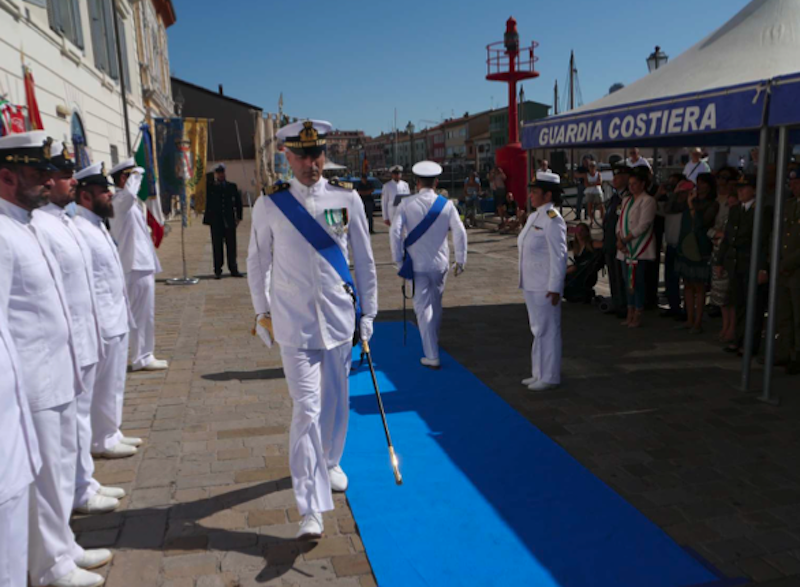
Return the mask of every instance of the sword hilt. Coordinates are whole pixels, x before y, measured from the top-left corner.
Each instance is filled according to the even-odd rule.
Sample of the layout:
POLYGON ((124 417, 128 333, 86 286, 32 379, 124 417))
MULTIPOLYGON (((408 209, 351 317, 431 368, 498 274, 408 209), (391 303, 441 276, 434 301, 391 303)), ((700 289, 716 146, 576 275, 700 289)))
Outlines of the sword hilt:
POLYGON ((389 449, 390 457, 394 475, 395 479, 396 485, 402 485, 403 481, 402 476, 399 469, 399 461, 392 446, 390 446, 389 449))

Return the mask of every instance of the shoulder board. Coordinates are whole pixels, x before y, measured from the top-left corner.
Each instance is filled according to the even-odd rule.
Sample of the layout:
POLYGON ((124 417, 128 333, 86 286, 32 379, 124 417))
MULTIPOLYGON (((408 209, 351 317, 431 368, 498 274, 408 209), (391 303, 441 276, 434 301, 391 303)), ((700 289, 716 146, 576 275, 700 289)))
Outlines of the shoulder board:
POLYGON ((348 190, 353 190, 355 185, 351 182, 344 181, 336 179, 329 180, 329 184, 333 186, 348 190))
POLYGON ((271 195, 276 193, 279 191, 289 189, 290 185, 287 181, 282 183, 273 185, 268 188, 267 195, 271 195))
POLYGON ((548 217, 552 219, 557 217, 558 215, 558 214, 555 210, 551 209, 547 212, 548 217))

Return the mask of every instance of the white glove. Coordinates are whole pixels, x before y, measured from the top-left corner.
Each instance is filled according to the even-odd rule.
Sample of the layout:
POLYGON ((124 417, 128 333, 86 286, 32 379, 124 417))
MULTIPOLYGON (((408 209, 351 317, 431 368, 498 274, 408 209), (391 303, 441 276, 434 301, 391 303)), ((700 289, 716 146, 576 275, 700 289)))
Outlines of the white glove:
POLYGON ((137 196, 143 179, 143 175, 140 168, 137 167, 132 171, 127 180, 124 187, 131 195, 137 196))
POLYGON ((367 316, 362 316, 360 323, 360 335, 362 340, 369 342, 373 334, 373 324, 374 318, 367 316))
POLYGON ((259 336, 268 348, 271 348, 273 344, 272 325, 271 317, 265 314, 259 314, 256 318, 255 334, 259 336))
POLYGON ((463 273, 465 269, 464 264, 455 263, 455 267, 454 272, 455 277, 457 277, 462 273, 463 273))

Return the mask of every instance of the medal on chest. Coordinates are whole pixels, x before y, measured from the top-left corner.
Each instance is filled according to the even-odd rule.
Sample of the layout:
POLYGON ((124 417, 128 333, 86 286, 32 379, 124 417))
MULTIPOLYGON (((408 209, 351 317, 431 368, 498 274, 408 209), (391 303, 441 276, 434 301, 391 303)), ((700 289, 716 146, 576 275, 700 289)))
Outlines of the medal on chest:
POLYGON ((336 208, 334 209, 327 209, 324 211, 324 215, 326 223, 336 235, 341 236, 347 232, 349 223, 349 216, 347 208, 336 208))

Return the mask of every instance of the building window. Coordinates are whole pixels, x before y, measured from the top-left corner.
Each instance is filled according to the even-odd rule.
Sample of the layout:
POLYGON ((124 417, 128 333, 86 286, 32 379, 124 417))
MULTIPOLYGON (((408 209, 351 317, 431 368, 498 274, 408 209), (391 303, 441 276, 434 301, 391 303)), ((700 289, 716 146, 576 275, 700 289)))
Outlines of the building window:
POLYGON ((47 0, 47 8, 49 24, 52 29, 72 42, 73 44, 82 49, 84 48, 84 43, 80 17, 80 10, 78 0, 47 0))
POLYGON ((118 149, 116 145, 110 145, 111 166, 113 167, 117 165, 119 162, 119 158, 118 149))
MULTIPOLYGON (((119 67, 116 49, 116 38, 114 33, 112 0, 89 0, 92 42, 94 52, 95 66, 100 70, 106 73, 113 79, 119 79, 119 67)), ((128 68, 128 55, 124 23, 123 19, 118 19, 118 27, 120 35, 121 60, 125 84, 130 89, 130 80, 128 68)))

